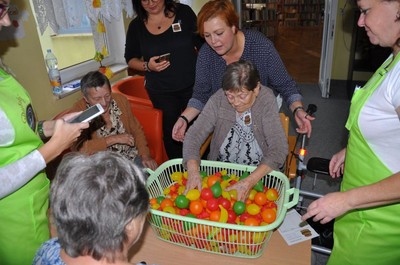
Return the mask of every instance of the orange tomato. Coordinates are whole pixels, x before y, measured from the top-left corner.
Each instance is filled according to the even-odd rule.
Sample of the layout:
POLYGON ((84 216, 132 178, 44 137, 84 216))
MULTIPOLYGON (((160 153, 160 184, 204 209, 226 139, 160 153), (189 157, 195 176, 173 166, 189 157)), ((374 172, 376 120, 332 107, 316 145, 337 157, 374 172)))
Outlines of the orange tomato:
POLYGON ((169 206, 173 207, 174 206, 174 202, 170 199, 169 198, 165 198, 161 203, 160 205, 163 210, 164 208, 169 206))
POLYGON ((263 221, 269 224, 273 223, 276 219, 276 210, 274 209, 268 208, 270 209, 265 209, 261 212, 261 216, 263 220, 263 221))
POLYGON ((268 200, 266 194, 262 192, 257 192, 254 197, 254 201, 257 205, 262 206, 266 204, 268 200))
POLYGON ((271 188, 267 190, 266 195, 267 199, 270 201, 274 201, 278 199, 279 195, 278 191, 274 188, 271 188))
POLYGON ((190 204, 189 209, 192 214, 196 215, 200 214, 203 210, 203 205, 200 201, 196 200, 195 201, 191 201, 190 204))
POLYGON ((158 204, 157 203, 157 198, 151 198, 150 201, 150 205, 158 204))
POLYGON ((208 177, 207 182, 208 187, 212 187, 218 180, 219 182, 221 178, 215 175, 212 175, 208 177))
POLYGON ((257 218, 253 217, 250 217, 246 219, 244 223, 245 225, 250 226, 259 226, 260 222, 257 218))
POLYGON ((218 222, 221 216, 221 211, 217 210, 214 210, 216 211, 212 211, 210 214, 210 218, 209 216, 210 221, 214 221, 218 222))

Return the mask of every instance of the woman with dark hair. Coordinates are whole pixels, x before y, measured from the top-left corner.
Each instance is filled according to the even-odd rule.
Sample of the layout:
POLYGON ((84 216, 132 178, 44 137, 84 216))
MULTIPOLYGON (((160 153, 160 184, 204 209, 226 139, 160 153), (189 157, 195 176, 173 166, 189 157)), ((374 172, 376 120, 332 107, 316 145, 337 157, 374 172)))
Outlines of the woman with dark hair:
POLYGON ((199 150, 205 139, 213 132, 208 159, 218 161, 257 166, 257 169, 246 178, 233 185, 229 189, 237 189, 237 199, 244 201, 251 189, 260 179, 273 170, 279 170, 285 162, 288 148, 287 140, 280 119, 276 100, 272 90, 261 85, 259 73, 254 65, 249 61, 238 61, 227 66, 226 70, 223 76, 222 87, 208 101, 197 119, 189 129, 186 134, 183 146, 183 162, 188 171, 188 180, 185 191, 196 188, 201 190, 201 178, 199 170, 200 160, 199 150))
POLYGON ((130 24, 126 36, 125 58, 130 68, 139 71, 144 71, 146 81, 145 86, 154 107, 163 111, 163 122, 164 142, 169 159, 183 156, 181 143, 174 141, 171 134, 174 123, 186 106, 192 95, 195 73, 197 51, 204 42, 196 32, 196 15, 189 6, 177 3, 173 0, 132 0, 133 6, 137 16, 130 24), (165 57, 159 55, 170 54, 165 57))
POLYGON ((366 84, 363 88, 356 89, 352 98, 350 111, 346 126, 349 131, 349 138, 347 146, 332 157, 329 167, 332 177, 337 177, 343 174, 343 179, 340 192, 330 193, 310 204, 303 219, 311 218, 324 224, 335 218, 334 229, 334 245, 328 264, 374 264, 385 265, 400 264, 400 228, 399 224, 400 202, 400 63, 400 0, 358 0, 357 4, 361 13, 357 25, 364 28, 372 44, 392 48, 392 53, 366 84))
POLYGON ((54 238, 44 243, 38 251, 32 265, 49 264, 55 265, 76 264, 128 264, 128 250, 140 237, 149 207, 149 196, 145 187, 145 178, 141 170, 122 156, 113 152, 105 151, 89 156, 78 153, 70 153, 64 157, 58 169, 50 190, 51 212, 58 238, 54 238))
POLYGON ((279 93, 291 111, 298 126, 297 132, 302 133, 307 133, 309 138, 311 134, 311 121, 315 119, 308 115, 303 108, 302 97, 294 80, 289 75, 278 53, 272 43, 263 33, 253 30, 239 30, 239 17, 231 1, 227 0, 213 0, 208 2, 203 6, 198 15, 198 31, 201 36, 205 38, 207 45, 203 45, 199 52, 196 68, 196 77, 193 89, 193 95, 184 111, 174 125, 172 135, 175 140, 180 141, 184 140, 186 130, 189 122, 195 119, 202 110, 209 98, 220 88, 223 74, 227 65, 240 60, 249 60, 256 66, 260 74, 261 83, 279 93))

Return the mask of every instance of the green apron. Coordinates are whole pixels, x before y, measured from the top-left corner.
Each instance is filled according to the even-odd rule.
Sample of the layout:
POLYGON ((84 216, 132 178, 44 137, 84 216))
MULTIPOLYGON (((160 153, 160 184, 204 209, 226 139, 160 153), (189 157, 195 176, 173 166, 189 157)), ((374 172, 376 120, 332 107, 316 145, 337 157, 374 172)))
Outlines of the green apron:
MULTIPOLYGON (((49 231, 47 215, 48 203, 49 182, 44 171, 40 172, 21 188, 0 200, 0 265, 26 265, 31 264, 36 251, 43 242, 49 239, 49 231)), ((36 126, 36 119, 30 101, 30 97, 24 88, 12 77, 6 73, 0 67, 0 107, 6 114, 15 130, 15 138, 13 144, 6 146, 0 146, 0 168, 9 164, 25 156, 42 145, 42 142, 35 132, 36 126)))
MULTIPOLYGON (((341 217, 336 218, 334 226, 334 247, 328 263, 330 265, 362 264, 385 265, 391 265, 400 264, 400 204, 391 205, 350 211, 341 217)), ((400 53, 390 65, 393 57, 389 57, 379 69, 375 73, 363 88, 356 91, 352 98, 350 112, 346 127, 350 132, 346 153, 344 177, 341 186, 341 191, 345 191, 357 187, 371 184, 388 177, 393 174, 372 151, 368 143, 364 138, 360 130, 358 123, 359 115, 362 108, 370 96, 383 81, 387 72, 395 65, 397 64, 400 58, 400 53)))

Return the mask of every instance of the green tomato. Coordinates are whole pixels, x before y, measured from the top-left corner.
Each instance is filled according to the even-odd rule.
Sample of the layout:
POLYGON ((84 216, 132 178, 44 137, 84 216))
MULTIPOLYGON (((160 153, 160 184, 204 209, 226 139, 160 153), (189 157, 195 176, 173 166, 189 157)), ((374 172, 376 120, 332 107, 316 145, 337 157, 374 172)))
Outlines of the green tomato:
POLYGON ((178 208, 183 209, 187 209, 189 207, 190 201, 185 195, 181 194, 182 195, 178 195, 175 200, 175 204, 178 208))
POLYGON ((208 176, 208 174, 204 171, 200 171, 200 176, 203 178, 208 176))
POLYGON ((236 201, 233 206, 233 209, 236 214, 239 215, 245 212, 246 208, 246 204, 244 202, 240 201, 236 201))
POLYGON ((157 197, 157 203, 161 205, 161 203, 165 198, 165 196, 161 196, 163 195, 157 197))
POLYGON ((239 180, 240 180, 244 179, 250 175, 250 172, 247 171, 245 172, 240 176, 239 180))
POLYGON ((262 180, 259 180, 255 186, 252 188, 258 192, 263 192, 264 190, 264 186, 262 180))

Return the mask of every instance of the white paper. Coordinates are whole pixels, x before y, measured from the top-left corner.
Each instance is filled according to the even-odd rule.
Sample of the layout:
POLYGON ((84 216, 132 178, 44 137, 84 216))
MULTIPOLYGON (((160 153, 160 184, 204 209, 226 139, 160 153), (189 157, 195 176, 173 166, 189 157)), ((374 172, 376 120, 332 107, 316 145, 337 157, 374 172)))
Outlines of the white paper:
POLYGON ((293 210, 288 211, 284 220, 280 227, 277 229, 289 246, 291 245, 305 241, 320 236, 307 222, 301 220, 301 216, 296 210, 292 209, 293 210))

